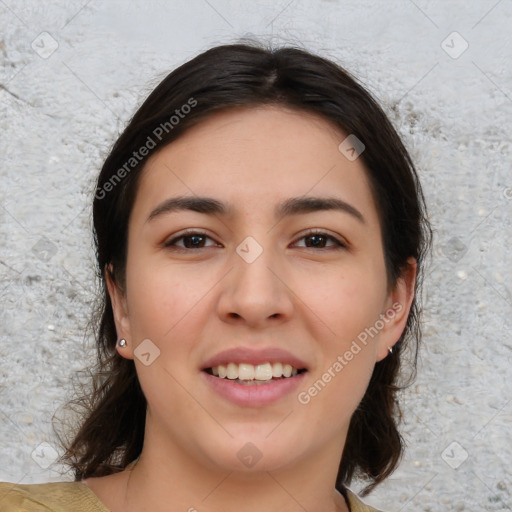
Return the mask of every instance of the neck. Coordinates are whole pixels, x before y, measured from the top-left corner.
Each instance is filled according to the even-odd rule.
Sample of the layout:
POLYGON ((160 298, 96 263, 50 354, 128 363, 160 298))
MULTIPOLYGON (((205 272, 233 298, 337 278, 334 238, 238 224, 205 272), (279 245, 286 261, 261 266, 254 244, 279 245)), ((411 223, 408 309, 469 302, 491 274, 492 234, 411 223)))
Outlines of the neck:
POLYGON ((240 512, 259 512, 263 510, 270 512, 295 512, 302 509, 311 512, 349 512, 348 507, 343 496, 335 488, 335 478, 340 458, 332 457, 333 447, 327 446, 324 453, 316 453, 313 459, 297 461, 285 469, 269 470, 252 468, 244 471, 224 469, 213 463, 205 464, 193 458, 189 451, 182 451, 177 443, 149 443, 148 440, 160 437, 146 436, 143 450, 139 458, 126 472, 119 494, 120 510, 127 512, 166 512, 170 509, 192 512, 240 512))
POLYGON ((307 489, 293 484, 283 473, 271 472, 245 477, 231 473, 204 474, 202 479, 197 475, 192 481, 182 477, 177 479, 173 470, 161 473, 161 478, 157 481, 154 477, 154 469, 149 471, 141 459, 127 477, 120 510, 128 512, 143 511, 166 512, 170 509, 192 512, 240 512, 259 512, 263 510, 270 512, 295 512, 302 509, 312 512, 348 512, 348 508, 342 495, 334 489, 327 489, 322 493, 317 489, 308 495, 309 483, 307 489))

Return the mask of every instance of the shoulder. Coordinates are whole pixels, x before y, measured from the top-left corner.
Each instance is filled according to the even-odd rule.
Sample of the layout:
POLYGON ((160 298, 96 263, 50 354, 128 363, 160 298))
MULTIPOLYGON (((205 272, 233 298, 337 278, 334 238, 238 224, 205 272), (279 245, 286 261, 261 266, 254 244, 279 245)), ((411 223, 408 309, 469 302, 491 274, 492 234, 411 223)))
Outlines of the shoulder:
POLYGON ((107 508, 103 506, 88 487, 80 482, 60 482, 37 484, 18 484, 7 482, 0 482, 0 511, 6 512, 108 512, 107 508))
POLYGON ((350 489, 346 488, 347 499, 350 507, 350 512, 384 512, 380 510, 373 508, 368 505, 364 504, 358 496, 353 492, 350 489))

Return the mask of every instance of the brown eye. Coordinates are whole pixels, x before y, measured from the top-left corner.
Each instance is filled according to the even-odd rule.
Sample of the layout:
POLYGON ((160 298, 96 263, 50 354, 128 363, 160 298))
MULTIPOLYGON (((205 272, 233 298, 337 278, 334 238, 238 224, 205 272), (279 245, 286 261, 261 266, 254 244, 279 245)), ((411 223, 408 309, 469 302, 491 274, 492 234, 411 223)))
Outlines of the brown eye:
POLYGON ((179 249, 200 249, 204 248, 204 239, 211 239, 206 233, 193 231, 189 231, 164 243, 164 247, 176 247, 179 249), (176 245, 176 243, 182 239, 184 243, 182 246, 176 245))
MULTIPOLYGON (((310 249, 333 250, 347 248, 347 245, 342 242, 335 237, 325 232, 312 230, 307 233, 298 240, 309 240, 304 247, 310 249), (325 245, 330 241, 335 242, 330 247, 325 245)), ((212 240, 205 232, 189 231, 164 243, 164 247, 174 248, 174 247, 180 250, 201 249, 209 247, 204 245, 206 239, 212 240), (177 242, 183 240, 183 245, 177 245, 177 242)))
POLYGON ((329 249, 329 247, 325 247, 325 244, 330 240, 334 242, 334 246, 330 246, 335 250, 343 248, 347 248, 347 246, 335 237, 324 232, 320 231, 314 231, 310 231, 298 240, 310 240, 312 241, 306 244, 306 248, 312 248, 329 249))

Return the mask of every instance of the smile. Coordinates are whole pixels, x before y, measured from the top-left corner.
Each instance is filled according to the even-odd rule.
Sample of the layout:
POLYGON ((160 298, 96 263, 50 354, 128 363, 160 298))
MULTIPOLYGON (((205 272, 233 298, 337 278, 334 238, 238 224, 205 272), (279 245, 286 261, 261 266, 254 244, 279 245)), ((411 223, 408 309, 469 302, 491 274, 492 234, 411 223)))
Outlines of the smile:
MULTIPOLYGON (((209 368, 202 371, 201 374, 205 380, 207 385, 215 394, 228 401, 242 407, 260 407, 276 401, 288 395, 297 389, 307 373, 307 370, 299 370, 295 369, 295 372, 289 368, 283 369, 280 376, 273 376, 261 380, 254 378, 248 379, 244 379, 244 370, 242 370, 242 378, 240 378, 236 371, 236 366, 243 366, 234 364, 235 368, 231 367, 231 378, 227 374, 229 368, 225 367, 226 374, 224 377, 214 375, 213 368, 209 368), (290 376, 283 375, 282 372, 290 373, 290 376)), ((275 366, 268 363, 260 366, 275 366)), ((266 376, 269 377, 268 368, 266 368, 266 376)), ((275 373, 278 373, 279 368, 278 366, 275 373)), ((224 371, 220 367, 219 373, 224 371)), ((274 363, 278 365, 281 363, 274 363)))
POLYGON ((219 377, 242 381, 269 381, 278 378, 287 378, 292 377, 303 371, 296 368, 289 364, 284 364, 279 362, 271 363, 269 362, 262 364, 255 365, 247 363, 237 363, 231 362, 226 365, 220 365, 206 369, 207 372, 219 377))

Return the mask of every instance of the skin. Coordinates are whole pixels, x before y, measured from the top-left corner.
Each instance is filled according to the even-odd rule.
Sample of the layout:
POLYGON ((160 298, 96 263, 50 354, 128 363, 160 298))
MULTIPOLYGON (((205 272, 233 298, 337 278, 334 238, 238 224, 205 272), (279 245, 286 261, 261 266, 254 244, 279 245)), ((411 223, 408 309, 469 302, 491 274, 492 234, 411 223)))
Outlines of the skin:
POLYGON ((108 280, 118 337, 127 339, 127 347, 117 347, 120 355, 133 360, 148 403, 145 443, 136 466, 117 474, 84 481, 113 512, 187 510, 193 507, 201 512, 270 511, 349 511, 344 499, 335 489, 335 480, 351 416, 364 394, 376 362, 386 357, 404 329, 413 298, 417 264, 414 259, 394 290, 388 292, 379 220, 362 160, 349 161, 337 148, 346 135, 320 116, 267 105, 216 113, 152 156, 145 166, 129 224, 126 290, 108 280), (201 379, 200 366, 218 351, 241 345, 259 348, 275 346, 288 350, 307 362, 310 371, 300 389, 264 407, 238 407, 216 394, 201 379), (307 390, 351 345, 352 341, 398 301, 403 307, 308 404, 298 403, 297 392, 307 390), (277 221, 273 216, 274 205, 288 197, 335 196, 348 202, 364 215, 364 224, 345 212, 330 210, 298 215, 277 221), (151 211, 165 199, 179 195, 212 197, 233 204, 234 216, 207 215, 189 211, 170 213, 145 222, 151 211), (252 236, 264 250, 250 265, 237 254, 236 247, 248 236, 252 236), (182 238, 176 242, 180 252, 162 244, 179 236, 187 227, 206 232, 209 238, 200 238, 199 250, 182 238), (145 338, 158 347, 161 355, 146 367, 133 352, 145 338), (257 464, 247 469, 236 456, 238 451, 249 441, 263 454, 257 464), (327 238, 319 248, 303 235, 311 227, 338 238, 348 246, 343 249, 327 238))

